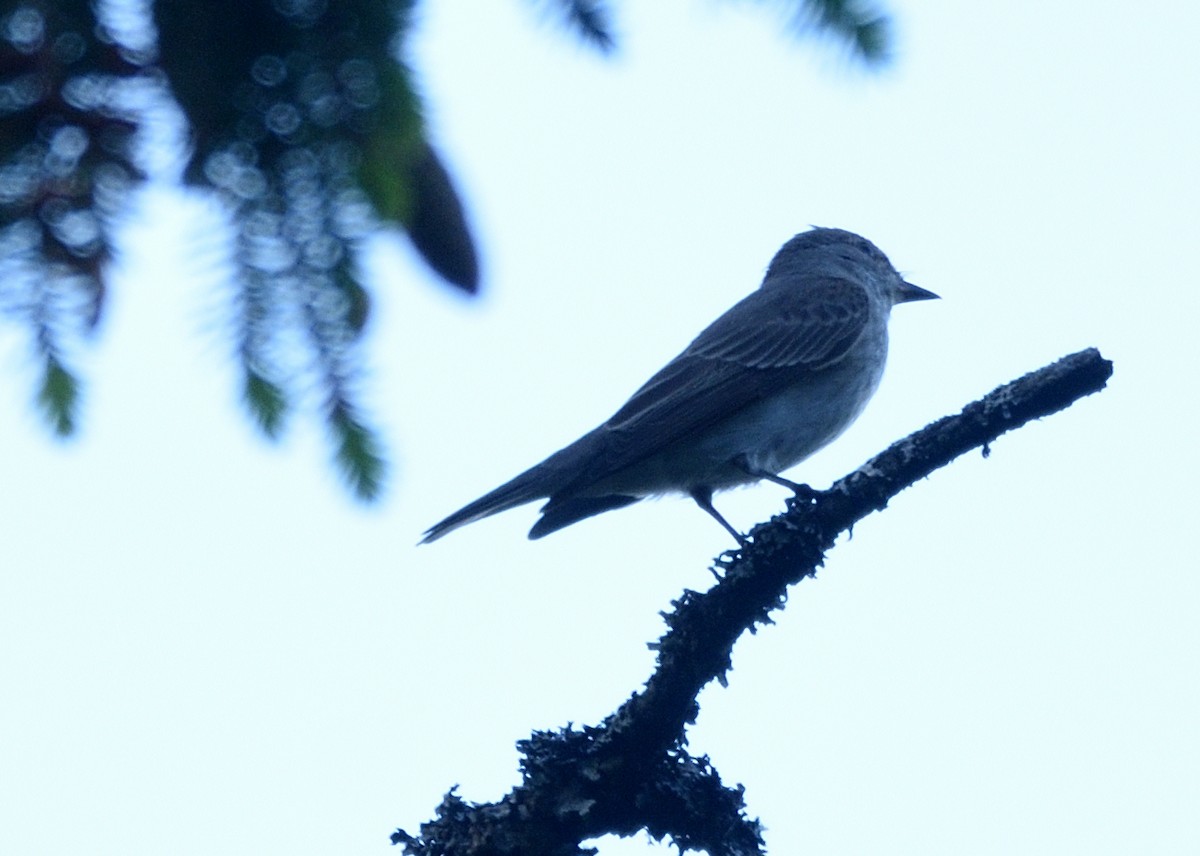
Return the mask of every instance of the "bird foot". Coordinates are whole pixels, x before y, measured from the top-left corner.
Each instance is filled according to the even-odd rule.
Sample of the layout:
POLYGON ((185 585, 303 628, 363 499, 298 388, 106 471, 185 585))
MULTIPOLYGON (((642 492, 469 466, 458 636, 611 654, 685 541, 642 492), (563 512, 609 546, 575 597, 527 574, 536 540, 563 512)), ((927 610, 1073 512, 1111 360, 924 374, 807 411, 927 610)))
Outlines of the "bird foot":
POLYGON ((793 503, 812 504, 819 500, 824 492, 813 488, 806 484, 789 483, 789 487, 794 491, 795 496, 789 500, 789 504, 793 503))

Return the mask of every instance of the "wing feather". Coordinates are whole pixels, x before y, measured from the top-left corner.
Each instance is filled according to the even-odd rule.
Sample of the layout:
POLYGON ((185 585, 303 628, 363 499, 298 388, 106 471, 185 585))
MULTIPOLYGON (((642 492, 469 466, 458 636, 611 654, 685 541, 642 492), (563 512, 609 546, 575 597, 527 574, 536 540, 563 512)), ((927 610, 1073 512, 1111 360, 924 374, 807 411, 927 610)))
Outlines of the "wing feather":
POLYGON ((809 376, 838 364, 862 334, 869 317, 868 297, 862 286, 848 280, 824 277, 804 285, 804 297, 798 300, 794 284, 777 284, 762 288, 742 300, 701 333, 680 355, 644 384, 619 411, 598 430, 604 439, 604 454, 595 456, 596 467, 584 467, 563 495, 611 475, 690 436, 697 435, 745 407, 809 376))

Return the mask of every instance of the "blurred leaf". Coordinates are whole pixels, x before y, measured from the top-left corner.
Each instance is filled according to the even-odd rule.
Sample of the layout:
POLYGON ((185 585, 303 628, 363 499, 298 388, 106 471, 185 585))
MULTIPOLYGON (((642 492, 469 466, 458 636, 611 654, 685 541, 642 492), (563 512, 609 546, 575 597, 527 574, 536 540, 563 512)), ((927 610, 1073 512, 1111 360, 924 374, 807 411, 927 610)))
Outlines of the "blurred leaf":
POLYGON ((53 356, 49 356, 46 360, 42 381, 37 396, 37 401, 51 427, 59 437, 68 437, 75 432, 77 425, 77 412, 79 400, 79 381, 53 356))
POLYGON ((868 64, 881 64, 889 58, 891 47, 891 31, 890 20, 880 7, 868 0, 788 0, 786 4, 794 7, 792 13, 794 20, 801 31, 812 29, 818 32, 834 36, 849 45, 852 51, 868 64))
POLYGON ((433 148, 426 144, 413 169, 412 178, 415 206, 408 224, 408 232, 415 246, 432 268, 446 280, 469 293, 477 292, 479 275, 477 255, 460 200, 448 174, 433 148))
POLYGON ((402 65, 392 64, 382 76, 378 126, 365 138, 358 178, 380 217, 397 222, 406 229, 415 247, 431 268, 448 282, 472 294, 478 289, 478 257, 460 197, 442 161, 426 139, 409 75, 402 65))
POLYGON ((336 461, 344 477, 359 500, 370 502, 377 499, 381 491, 386 468, 377 434, 354 416, 351 409, 342 403, 335 403, 331 410, 329 424, 334 433, 337 446, 336 461))
POLYGON ((885 17, 881 17, 862 22, 856 26, 854 37, 860 53, 868 60, 874 62, 880 62, 885 61, 890 57, 892 40, 890 20, 885 17))
POLYGON ((345 299, 345 306, 344 315, 347 326, 357 335, 361 335, 370 317, 371 307, 370 294, 356 278, 343 268, 339 268, 335 273, 334 285, 340 290, 345 299))
POLYGON ((286 393, 283 388, 254 371, 248 369, 245 374, 245 380, 243 390, 243 400, 261 431, 270 439, 277 439, 281 432, 284 419, 288 410, 288 402, 286 393))
POLYGON ((380 72, 376 122, 363 141, 359 171, 359 180, 379 216, 403 224, 409 223, 415 204, 415 195, 409 179, 414 164, 419 158, 422 145, 422 124, 417 99, 407 69, 392 62, 380 72))
POLYGON ((599 0, 549 0, 552 4, 560 8, 566 23, 573 30, 586 42, 603 53, 610 53, 616 46, 608 4, 599 0))

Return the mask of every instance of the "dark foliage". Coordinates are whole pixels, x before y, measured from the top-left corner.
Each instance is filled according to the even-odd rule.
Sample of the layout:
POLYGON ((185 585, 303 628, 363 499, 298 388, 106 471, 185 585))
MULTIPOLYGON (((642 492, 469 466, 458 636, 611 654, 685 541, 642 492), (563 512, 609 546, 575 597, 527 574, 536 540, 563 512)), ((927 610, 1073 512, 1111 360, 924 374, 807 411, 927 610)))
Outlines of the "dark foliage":
MULTIPOLYGON (((143 48, 119 44, 90 0, 18 0, 0 9, 0 311, 27 330, 42 373, 36 400, 56 434, 67 436, 77 427, 81 385, 73 369, 77 346, 97 328, 106 295, 105 263, 112 255, 119 216, 142 177, 139 128, 160 118, 163 101, 173 98, 186 116, 189 148, 185 179, 222 201, 233 233, 232 340, 242 375, 242 397, 255 423, 267 437, 279 437, 297 400, 312 397, 332 435, 335 461, 357 496, 370 500, 381 490, 385 457, 360 403, 361 339, 371 317, 371 290, 359 263, 363 241, 387 222, 405 230, 431 268, 450 286, 471 294, 479 287, 479 261, 461 198, 422 121, 421 101, 403 57, 416 0, 160 0, 151 4, 153 22, 142 21, 143 48)), ((779 0, 793 17, 840 36, 865 58, 878 55, 864 35, 880 19, 865 17, 856 3, 779 0)), ((588 43, 607 53, 616 45, 609 4, 600 0, 542 0, 588 43)))
POLYGON ((454 286, 474 292, 478 277, 474 247, 456 191, 426 138, 409 72, 394 54, 408 26, 411 2, 218 0, 206 3, 159 2, 154 8, 162 68, 173 94, 189 118, 193 147, 186 174, 190 181, 214 190, 226 205, 238 235, 237 352, 244 373, 243 399, 267 436, 277 436, 296 391, 313 378, 334 440, 337 464, 358 496, 372 499, 380 490, 383 462, 379 442, 362 417, 358 403, 359 341, 371 315, 369 293, 357 263, 359 247, 381 217, 406 227, 429 264, 454 286))
POLYGON ((114 216, 131 183, 141 175, 132 158, 133 120, 114 90, 138 70, 97 26, 90 4, 84 0, 66 2, 21 4, 0 20, 0 311, 27 326, 43 374, 37 400, 57 435, 69 435, 76 425, 80 384, 68 367, 70 348, 95 330, 103 310, 105 294, 104 265, 112 255, 114 216))
MULTIPOLYGON (((813 32, 829 35, 848 47, 861 59, 872 64, 887 59, 890 43, 890 27, 888 18, 878 6, 866 0, 757 0, 760 4, 777 6, 793 28, 801 33, 813 32)), ((540 5, 557 10, 568 28, 576 32, 583 41, 604 53, 612 52, 617 46, 610 3, 599 0, 538 0, 540 5)))

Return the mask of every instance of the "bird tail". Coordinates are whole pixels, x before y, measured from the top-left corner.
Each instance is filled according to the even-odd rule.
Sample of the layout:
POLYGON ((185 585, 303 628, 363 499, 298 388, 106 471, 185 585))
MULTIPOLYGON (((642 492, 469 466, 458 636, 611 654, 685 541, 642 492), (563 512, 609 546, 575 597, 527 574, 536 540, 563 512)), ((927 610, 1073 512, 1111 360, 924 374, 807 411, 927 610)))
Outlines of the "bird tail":
POLYGON ((588 485, 595 480, 595 460, 603 458, 605 435, 602 428, 590 432, 545 460, 427 529, 419 543, 429 543, 460 527, 487 517, 537 500, 551 498, 551 503, 542 511, 547 519, 539 521, 530 534, 530 538, 537 538, 589 516, 636 501, 637 497, 601 497, 594 500, 569 501, 578 487, 588 485))
POLYGON ((434 525, 424 532, 419 544, 431 543, 458 528, 498 513, 547 497, 553 488, 548 483, 543 465, 538 465, 517 476, 508 482, 460 509, 434 525))

